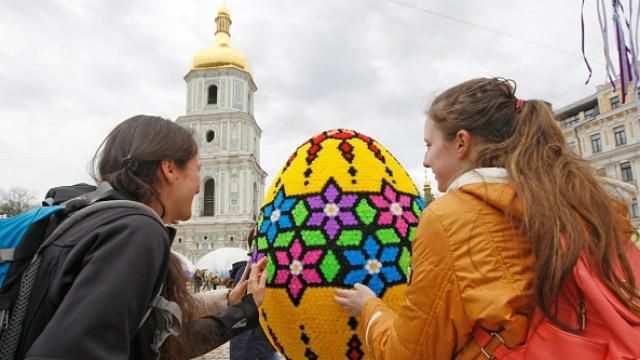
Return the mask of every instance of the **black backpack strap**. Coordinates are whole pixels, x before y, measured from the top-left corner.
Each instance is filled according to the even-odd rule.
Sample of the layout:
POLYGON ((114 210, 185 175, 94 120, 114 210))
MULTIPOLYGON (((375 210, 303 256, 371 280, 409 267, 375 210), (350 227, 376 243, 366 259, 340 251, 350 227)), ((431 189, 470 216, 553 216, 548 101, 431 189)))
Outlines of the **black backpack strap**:
POLYGON ((176 336, 180 334, 182 327, 182 311, 177 303, 169 300, 163 295, 164 286, 164 282, 161 284, 156 296, 152 300, 144 316, 139 325, 137 330, 140 330, 152 313, 155 313, 155 318, 158 322, 154 333, 153 343, 151 345, 152 350, 159 356, 160 348, 168 336, 176 336))
MULTIPOLYGON (((97 202, 101 196, 106 197, 109 190, 104 186, 100 191, 96 190, 94 196, 89 197, 85 197, 84 204, 90 204, 73 213, 55 229, 52 233, 41 245, 27 268, 23 274, 21 279, 18 297, 15 304, 6 329, 3 330, 0 339, 0 359, 14 359, 17 348, 32 289, 40 266, 41 258, 41 250, 59 238, 70 228, 95 213, 109 209, 124 208, 137 209, 155 219, 161 224, 163 223, 159 216, 150 208, 142 203, 126 200, 114 200, 101 202, 97 202)), ((82 203, 78 201, 75 206, 82 203)))
MULTIPOLYGON (((94 191, 89 192, 64 202, 61 205, 65 207, 65 213, 69 213, 95 203, 101 200, 105 199, 113 194, 113 189, 111 185, 107 182, 101 182, 94 191)), ((49 203, 49 198, 45 202, 49 203)))
POLYGON ((182 323, 182 310, 176 302, 170 301, 161 295, 157 295, 152 302, 148 311, 148 312, 155 311, 159 323, 155 331, 153 343, 151 345, 152 350, 157 354, 159 354, 160 348, 168 336, 176 336, 180 334, 182 323))
MULTIPOLYGON (((144 324, 150 315, 153 309, 152 305, 151 303, 148 307, 148 308, 138 326, 137 330, 141 330, 140 329, 144 324)), ((152 301, 152 302, 157 298, 162 296, 162 292, 164 288, 164 283, 161 283, 160 287, 157 293, 157 294, 152 301)))

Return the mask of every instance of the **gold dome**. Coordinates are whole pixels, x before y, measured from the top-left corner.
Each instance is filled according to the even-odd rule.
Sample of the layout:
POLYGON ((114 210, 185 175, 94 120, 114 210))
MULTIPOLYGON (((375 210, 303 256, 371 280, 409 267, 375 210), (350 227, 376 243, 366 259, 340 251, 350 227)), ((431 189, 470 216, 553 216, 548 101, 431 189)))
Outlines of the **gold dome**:
POLYGON ((229 29, 232 22, 228 10, 224 4, 219 10, 216 19, 217 29, 215 35, 215 39, 211 47, 199 50, 194 54, 192 69, 200 69, 222 67, 234 67, 247 72, 251 72, 249 64, 243 52, 232 47, 230 43, 230 34, 229 29))

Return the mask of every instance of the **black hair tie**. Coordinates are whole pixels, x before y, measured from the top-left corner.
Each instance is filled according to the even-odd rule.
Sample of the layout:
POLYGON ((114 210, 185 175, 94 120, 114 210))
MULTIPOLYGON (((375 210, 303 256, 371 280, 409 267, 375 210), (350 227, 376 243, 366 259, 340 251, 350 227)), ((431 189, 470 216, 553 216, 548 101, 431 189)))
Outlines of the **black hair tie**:
POLYGON ((122 159, 121 162, 121 169, 127 169, 131 171, 131 172, 135 172, 137 170, 138 166, 138 162, 130 157, 132 155, 128 155, 128 156, 122 159))

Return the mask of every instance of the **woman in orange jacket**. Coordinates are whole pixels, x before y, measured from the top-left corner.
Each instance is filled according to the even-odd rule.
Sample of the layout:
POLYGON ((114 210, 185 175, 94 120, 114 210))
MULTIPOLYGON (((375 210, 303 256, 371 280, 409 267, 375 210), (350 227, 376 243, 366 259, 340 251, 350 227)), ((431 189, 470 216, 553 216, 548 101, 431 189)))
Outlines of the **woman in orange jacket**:
POLYGON ((564 284, 581 253, 586 252, 594 259, 595 272, 622 303, 636 314, 640 314, 640 297, 631 267, 623 249, 629 243, 632 229, 626 216, 626 208, 622 202, 610 200, 617 194, 632 196, 633 187, 616 184, 612 187, 598 180, 589 165, 570 150, 549 106, 544 101, 516 99, 515 84, 510 80, 481 78, 468 81, 451 88, 435 98, 427 113, 424 138, 427 148, 423 165, 436 175, 439 191, 447 193, 430 204, 423 214, 413 243, 412 270, 405 302, 397 312, 393 312, 364 285, 357 284, 353 290, 337 290, 336 302, 352 313, 361 317, 370 354, 373 359, 466 359, 485 358, 471 333, 475 327, 498 333, 508 348, 516 348, 525 341, 532 311, 537 306, 560 329, 575 329, 576 325, 558 317, 555 308, 564 284), (614 264, 620 264, 621 272, 614 272, 614 264), (560 233, 568 240, 561 242, 560 233))

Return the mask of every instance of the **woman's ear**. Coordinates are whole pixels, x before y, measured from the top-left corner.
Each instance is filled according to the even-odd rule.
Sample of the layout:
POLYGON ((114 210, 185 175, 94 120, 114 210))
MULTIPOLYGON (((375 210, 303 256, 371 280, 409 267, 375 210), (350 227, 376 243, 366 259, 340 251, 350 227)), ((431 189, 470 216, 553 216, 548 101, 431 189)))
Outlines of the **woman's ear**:
POLYGON ((457 132, 455 139, 456 152, 459 159, 464 160, 470 156, 472 147, 472 136, 467 130, 463 129, 457 132))
POLYGON ((175 161, 171 160, 161 160, 158 168, 159 176, 159 180, 164 184, 173 184, 178 178, 178 174, 176 165, 175 161))

